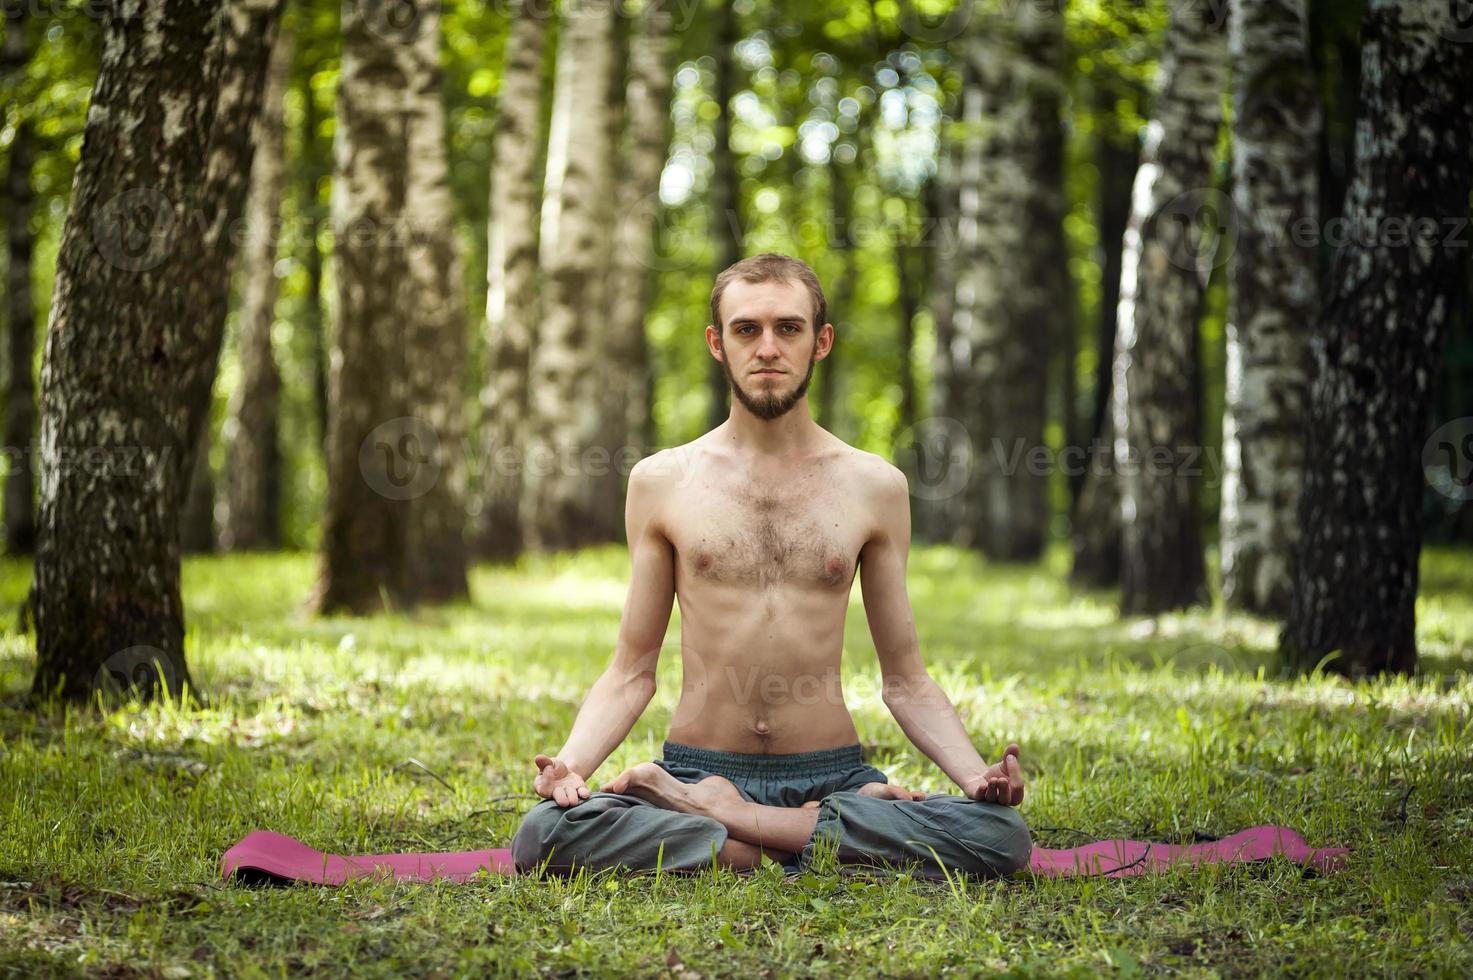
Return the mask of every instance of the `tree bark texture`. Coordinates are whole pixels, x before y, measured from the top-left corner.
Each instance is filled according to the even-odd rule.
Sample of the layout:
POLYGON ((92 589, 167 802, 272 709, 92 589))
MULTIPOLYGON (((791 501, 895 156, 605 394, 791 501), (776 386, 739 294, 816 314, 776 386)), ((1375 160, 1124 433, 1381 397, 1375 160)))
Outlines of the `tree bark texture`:
POLYGON ((1227 377, 1223 426, 1224 464, 1221 516, 1221 552, 1224 598, 1232 607, 1281 617, 1287 610, 1291 587, 1290 564, 1298 527, 1297 502, 1303 475, 1302 427, 1308 413, 1309 339, 1318 307, 1317 236, 1303 237, 1296 229, 1319 227, 1317 153, 1321 115, 1316 81, 1308 54, 1307 0, 1234 0, 1229 25, 1234 77, 1233 150, 1233 208, 1236 243, 1229 268, 1229 317, 1227 325, 1227 377))
POLYGON ((149 6, 125 2, 109 8, 102 23, 105 41, 62 240, 42 374, 41 419, 41 499, 33 598, 38 662, 32 692, 85 700, 108 677, 151 693, 163 687, 175 695, 192 686, 185 664, 179 578, 179 515, 216 368, 234 246, 228 230, 243 201, 252 145, 248 137, 258 107, 266 57, 280 12, 279 1, 220 3, 165 0, 149 6))
POLYGON ((466 321, 463 297, 463 268, 456 237, 454 208, 449 181, 447 139, 439 52, 441 40, 439 6, 425 7, 422 26, 404 52, 408 57, 408 157, 410 168, 405 187, 409 234, 406 244, 411 278, 407 325, 410 414, 426 423, 429 434, 424 450, 436 478, 412 502, 408 542, 409 580, 414 603, 443 603, 468 598, 466 524, 465 428, 464 411, 465 397, 466 321))
POLYGON ((559 44, 542 221, 541 263, 545 271, 543 328, 530 360, 531 424, 521 515, 529 548, 552 551, 622 538, 623 524, 611 525, 597 495, 603 470, 618 464, 599 443, 605 401, 601 394, 599 325, 607 311, 606 267, 611 239, 612 150, 608 127, 610 60, 612 56, 612 10, 607 4, 582 4, 566 13, 559 44))
POLYGON ((1127 614, 1154 614, 1206 601, 1205 565, 1198 507, 1200 373, 1196 340, 1205 287, 1215 254, 1216 232, 1204 235, 1198 225, 1201 220, 1221 220, 1226 212, 1224 196, 1210 187, 1226 67, 1226 32, 1207 6, 1174 7, 1156 83, 1155 102, 1132 195, 1132 213, 1125 237, 1113 375, 1116 467, 1119 473, 1122 523, 1121 610, 1127 614))
POLYGON ((488 231, 488 285, 487 312, 488 380, 481 393, 483 435, 481 501, 478 517, 477 548, 481 556, 509 561, 523 550, 523 534, 519 512, 527 445, 524 436, 529 422, 528 369, 530 351, 538 320, 538 173, 543 65, 548 23, 543 3, 527 0, 515 7, 508 37, 493 155, 491 216, 488 231))
MULTIPOLYGON (((6 380, 4 445, 9 459, 4 492, 5 551, 13 555, 31 554, 35 547, 34 477, 32 463, 37 418, 34 370, 35 317, 31 285, 33 241, 30 224, 33 210, 31 175, 34 154, 31 120, 23 109, 10 143, 7 178, 7 243, 6 308, 8 375, 6 380)), ((31 59, 26 39, 27 5, 23 0, 5 0, 6 31, 0 68, 7 80, 20 78, 31 59)))
MULTIPOLYGON (((608 285, 609 325, 605 340, 605 431, 600 443, 612 454, 623 454, 626 461, 646 450, 640 443, 649 423, 649 358, 645 325, 654 287, 653 262, 661 205, 659 194, 660 179, 669 154, 672 77, 670 62, 673 22, 671 12, 651 2, 640 13, 629 40, 626 81, 624 87, 616 215, 612 225, 611 278, 608 285)), ((626 464, 613 467, 601 478, 605 488, 598 495, 610 511, 602 521, 621 528, 623 523, 626 464)))
POLYGON ((281 208, 286 181, 284 99, 292 57, 292 39, 281 35, 273 48, 256 136, 257 149, 253 163, 240 274, 239 349, 240 380, 230 400, 224 431, 225 459, 221 545, 227 550, 273 549, 281 546, 282 457, 279 445, 281 379, 272 346, 272 328, 278 291, 276 268, 281 208))
POLYGON ((1466 296, 1465 268, 1473 111, 1473 61, 1446 4, 1433 0, 1372 0, 1363 28, 1362 84, 1354 169, 1346 204, 1346 239, 1332 262, 1327 299, 1311 343, 1314 366, 1293 593, 1281 643, 1287 662, 1306 671, 1333 653, 1326 669, 1353 676, 1416 669, 1415 613, 1420 547, 1424 448, 1435 457, 1440 447, 1427 446, 1431 396, 1450 310, 1466 296))
POLYGON ((1044 447, 1048 347, 1073 316, 1061 301, 1064 254, 1062 236, 1063 205, 1060 163, 1063 40, 1061 16, 1053 8, 1025 5, 1008 15, 991 10, 977 16, 966 50, 976 99, 964 160, 961 190, 963 245, 956 300, 953 387, 974 442, 972 478, 967 489, 960 538, 996 561, 1033 560, 1041 553, 1047 529, 1048 468, 1029 464, 1029 455, 1044 447))

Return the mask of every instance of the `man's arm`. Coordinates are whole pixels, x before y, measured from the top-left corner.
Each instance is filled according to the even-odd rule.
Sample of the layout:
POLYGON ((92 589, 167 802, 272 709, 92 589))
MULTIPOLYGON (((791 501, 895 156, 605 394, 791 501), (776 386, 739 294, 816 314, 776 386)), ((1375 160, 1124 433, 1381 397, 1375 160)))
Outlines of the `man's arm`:
POLYGON ((970 797, 1014 804, 1022 799, 1022 784, 1015 757, 989 768, 977 752, 952 703, 930 675, 922 659, 905 579, 911 529, 908 483, 903 472, 889 465, 875 491, 876 530, 860 552, 860 568, 863 603, 883 676, 883 700, 911 742, 942 769, 970 797))
POLYGON ((666 483, 652 457, 641 461, 631 470, 626 501, 626 531, 631 556, 632 572, 612 662, 593 685, 580 708, 567 740, 556 757, 538 756, 537 792, 565 806, 575 805, 590 794, 585 782, 627 735, 652 698, 656 685, 656 668, 672 610, 674 595, 674 551, 656 519, 666 483))

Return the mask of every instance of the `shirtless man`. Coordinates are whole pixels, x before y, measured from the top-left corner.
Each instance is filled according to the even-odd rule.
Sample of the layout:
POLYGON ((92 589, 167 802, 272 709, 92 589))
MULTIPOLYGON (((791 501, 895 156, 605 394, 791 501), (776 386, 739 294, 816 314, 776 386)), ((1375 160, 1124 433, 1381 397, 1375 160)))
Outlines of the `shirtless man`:
POLYGON ((910 531, 908 484, 903 472, 875 455, 854 449, 813 422, 806 395, 815 363, 829 355, 834 334, 818 279, 805 263, 768 253, 738 262, 716 278, 706 339, 711 354, 723 365, 734 396, 728 421, 691 443, 641 460, 630 473, 625 514, 632 573, 613 660, 589 692, 559 753, 536 756, 535 791, 545 799, 528 813, 511 846, 518 868, 628 867, 691 871, 711 864, 748 869, 768 857, 801 866, 828 840, 842 863, 911 868, 922 874, 1006 875, 1026 865, 1032 843, 1015 808, 1025 793, 1015 744, 991 767, 979 756, 955 711, 922 662, 905 580, 910 531), (846 609, 856 569, 881 670, 884 701, 911 742, 955 781, 964 795, 925 795, 888 784, 883 773, 861 762, 857 735, 839 684, 846 609), (586 780, 624 739, 655 693, 655 667, 676 597, 681 608, 682 691, 660 761, 635 765, 592 793, 586 780))

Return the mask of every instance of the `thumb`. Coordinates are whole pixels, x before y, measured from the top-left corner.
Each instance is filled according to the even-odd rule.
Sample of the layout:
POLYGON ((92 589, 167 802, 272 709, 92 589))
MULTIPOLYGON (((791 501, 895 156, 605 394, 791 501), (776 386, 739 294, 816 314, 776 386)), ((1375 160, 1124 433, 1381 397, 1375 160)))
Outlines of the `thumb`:
POLYGON ((1015 743, 1009 743, 1004 753, 1005 757, 1010 756, 1014 757, 1015 761, 1020 754, 1020 747, 1015 743))

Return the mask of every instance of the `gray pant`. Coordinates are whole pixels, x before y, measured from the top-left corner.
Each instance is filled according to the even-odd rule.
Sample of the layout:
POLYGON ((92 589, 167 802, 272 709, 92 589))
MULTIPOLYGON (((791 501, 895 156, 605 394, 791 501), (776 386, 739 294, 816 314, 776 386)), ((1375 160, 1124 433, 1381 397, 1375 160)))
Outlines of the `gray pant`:
MULTIPOLYGON (((720 752, 665 742, 663 760, 656 763, 681 782, 694 783, 716 774, 731 780, 746 800, 769 806, 796 807, 813 800, 821 801, 815 833, 796 861, 800 868, 811 863, 816 845, 837 846, 838 862, 848 865, 907 869, 929 877, 960 873, 989 877, 1011 874, 1028 864, 1032 839, 1016 808, 956 796, 932 795, 921 801, 880 800, 855 792, 866 783, 888 782, 883 772, 862 762, 859 746, 791 755, 757 755, 720 752)), ((576 807, 564 808, 547 799, 529 811, 511 843, 512 855, 519 871, 538 867, 564 872, 577 867, 691 871, 709 867, 729 834, 715 819, 663 809, 631 795, 598 792, 576 807)))

